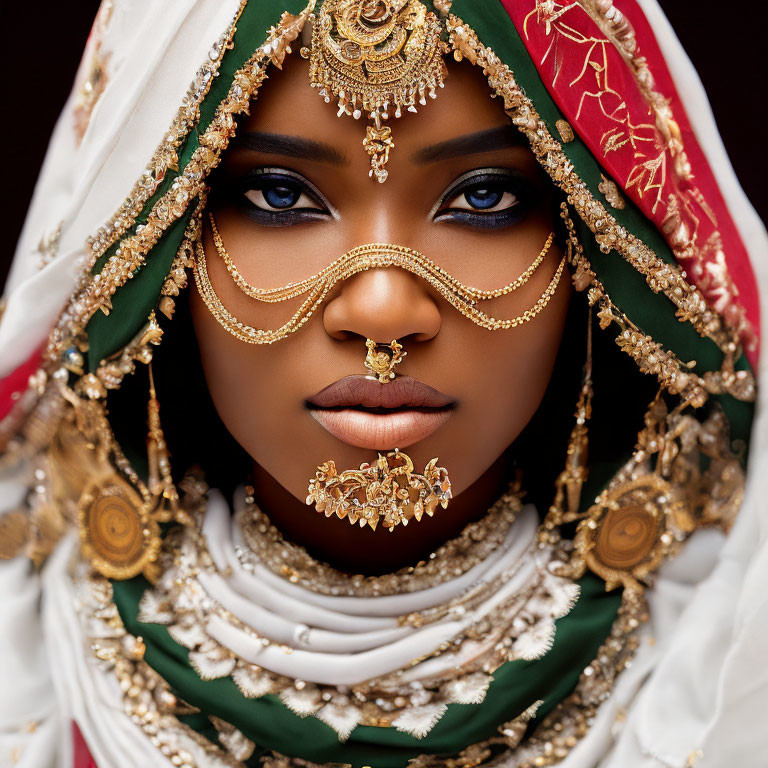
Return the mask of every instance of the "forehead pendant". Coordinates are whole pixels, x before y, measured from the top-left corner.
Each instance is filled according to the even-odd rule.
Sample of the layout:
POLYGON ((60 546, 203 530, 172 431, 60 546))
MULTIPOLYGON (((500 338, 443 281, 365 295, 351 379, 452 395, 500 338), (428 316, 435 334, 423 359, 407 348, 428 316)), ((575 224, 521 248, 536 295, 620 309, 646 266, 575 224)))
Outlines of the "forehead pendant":
POLYGON ((389 175, 386 166, 394 143, 390 126, 385 123, 391 116, 400 117, 404 110, 414 112, 430 98, 435 98, 437 88, 443 87, 446 71, 443 56, 445 45, 440 38, 442 27, 440 20, 418 0, 324 0, 314 24, 310 56, 310 81, 327 103, 337 99, 339 116, 347 114, 358 120, 364 113, 370 119, 362 145, 370 157, 370 176, 383 183, 389 175))

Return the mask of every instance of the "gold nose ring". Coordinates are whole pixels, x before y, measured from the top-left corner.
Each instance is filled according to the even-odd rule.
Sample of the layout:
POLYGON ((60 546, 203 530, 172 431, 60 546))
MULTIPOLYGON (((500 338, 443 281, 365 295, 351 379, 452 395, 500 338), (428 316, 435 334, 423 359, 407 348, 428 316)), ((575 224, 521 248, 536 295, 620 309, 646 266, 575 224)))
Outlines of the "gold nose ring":
POLYGON ((394 370, 395 366, 400 363, 407 354, 402 345, 394 339, 389 343, 378 343, 367 337, 366 342, 367 353, 364 364, 366 369, 372 373, 382 384, 388 383, 395 378, 396 374, 394 370))

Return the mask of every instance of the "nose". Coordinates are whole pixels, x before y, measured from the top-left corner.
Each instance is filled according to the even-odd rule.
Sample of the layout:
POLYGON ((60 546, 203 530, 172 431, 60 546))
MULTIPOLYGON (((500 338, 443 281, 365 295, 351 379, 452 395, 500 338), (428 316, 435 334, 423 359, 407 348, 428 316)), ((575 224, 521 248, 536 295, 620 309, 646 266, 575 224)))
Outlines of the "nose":
POLYGON ((441 319, 439 307, 422 280, 397 266, 372 269, 355 275, 344 282, 339 293, 326 305, 323 317, 324 327, 331 337, 341 340, 349 339, 353 335, 371 339, 379 343, 387 343, 409 337, 416 341, 427 341, 436 336, 440 329, 441 319))

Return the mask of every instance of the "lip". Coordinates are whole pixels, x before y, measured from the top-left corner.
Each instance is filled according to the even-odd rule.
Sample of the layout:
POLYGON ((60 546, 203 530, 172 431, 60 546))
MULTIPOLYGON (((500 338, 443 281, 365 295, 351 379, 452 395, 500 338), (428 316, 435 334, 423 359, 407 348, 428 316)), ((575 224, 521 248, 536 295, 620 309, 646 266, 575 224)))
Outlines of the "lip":
POLYGON ((330 385, 307 400, 306 405, 314 419, 335 437, 355 447, 378 450, 390 450, 407 447, 428 437, 448 420, 456 403, 455 399, 411 377, 401 376, 385 385, 364 376, 348 376, 330 385), (381 409, 374 412, 364 409, 381 409))

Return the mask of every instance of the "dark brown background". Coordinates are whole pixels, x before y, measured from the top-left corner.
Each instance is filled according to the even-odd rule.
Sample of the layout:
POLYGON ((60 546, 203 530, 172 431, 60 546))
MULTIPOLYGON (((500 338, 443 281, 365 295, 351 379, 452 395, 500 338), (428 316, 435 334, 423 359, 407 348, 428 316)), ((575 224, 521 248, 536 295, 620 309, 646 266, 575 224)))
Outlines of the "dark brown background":
MULTIPOLYGON (((3 12, 8 46, 7 59, 15 64, 3 68, 5 80, 2 150, 4 172, 3 211, 5 224, 0 251, 0 285, 4 281, 52 129, 69 92, 92 21, 99 4, 97 0, 78 0, 74 2, 46 3, 44 13, 36 2, 15 3, 3 12)), ((765 131, 768 126, 768 109, 766 105, 766 71, 764 46, 735 25, 719 0, 661 0, 661 4, 699 73, 709 96, 722 137, 740 181, 764 221, 768 221, 768 195, 766 191, 765 131)))

